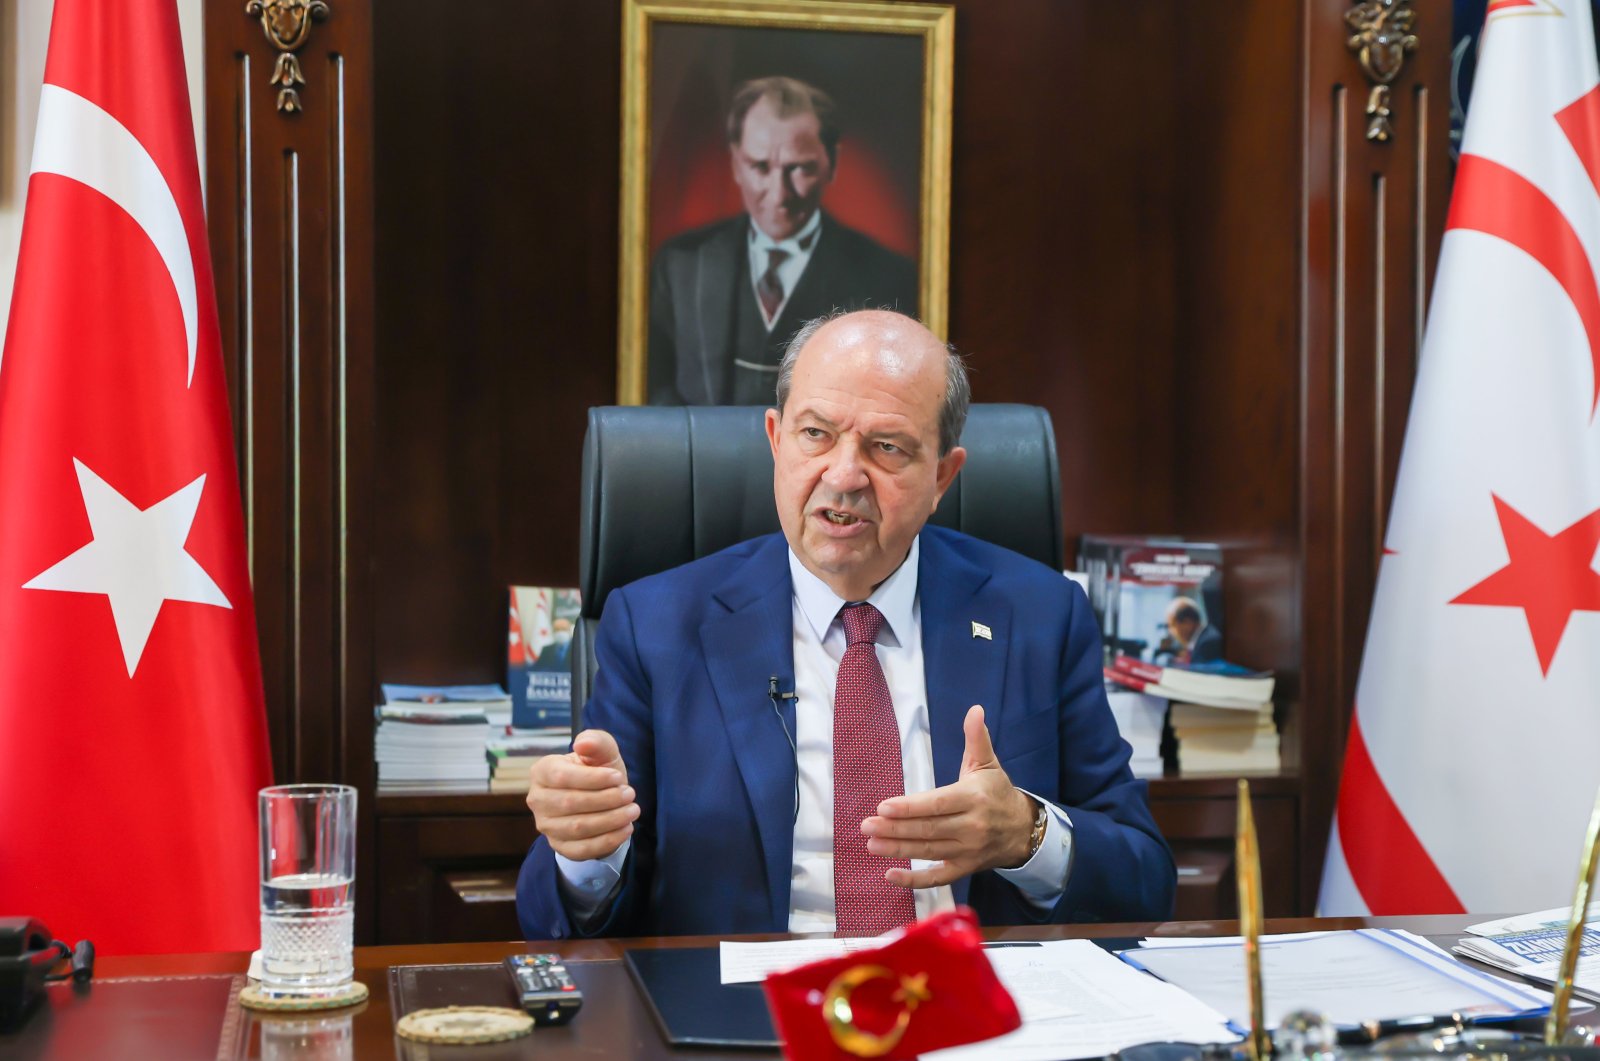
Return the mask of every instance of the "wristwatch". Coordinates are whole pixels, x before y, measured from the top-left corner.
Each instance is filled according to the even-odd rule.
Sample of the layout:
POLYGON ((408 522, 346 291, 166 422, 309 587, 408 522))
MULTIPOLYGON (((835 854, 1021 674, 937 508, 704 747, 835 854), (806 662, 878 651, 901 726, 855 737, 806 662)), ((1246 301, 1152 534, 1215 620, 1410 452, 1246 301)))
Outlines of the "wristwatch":
POLYGON ((1029 841, 1029 859, 1036 855, 1042 844, 1046 834, 1049 818, 1048 812, 1044 804, 1036 800, 1036 813, 1029 841))

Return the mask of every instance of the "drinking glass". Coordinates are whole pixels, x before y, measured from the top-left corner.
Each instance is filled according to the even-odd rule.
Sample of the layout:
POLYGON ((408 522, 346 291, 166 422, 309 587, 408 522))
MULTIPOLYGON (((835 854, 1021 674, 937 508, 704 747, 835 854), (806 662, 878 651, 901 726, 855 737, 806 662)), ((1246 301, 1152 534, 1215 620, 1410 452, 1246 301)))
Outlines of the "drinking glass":
POLYGON ((355 859, 356 789, 344 785, 297 784, 263 788, 259 794, 260 827, 262 992, 270 997, 313 997, 333 994, 352 980, 353 914, 355 859))

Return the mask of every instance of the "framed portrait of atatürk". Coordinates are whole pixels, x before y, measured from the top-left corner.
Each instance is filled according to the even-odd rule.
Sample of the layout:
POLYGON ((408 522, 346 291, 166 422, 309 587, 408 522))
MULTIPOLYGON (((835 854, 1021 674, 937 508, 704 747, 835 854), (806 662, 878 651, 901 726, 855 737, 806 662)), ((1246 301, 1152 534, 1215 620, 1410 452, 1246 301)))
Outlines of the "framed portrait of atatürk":
POLYGON ((954 10, 949 5, 805 0, 623 0, 623 98, 619 338, 619 402, 673 405, 771 404, 783 349, 804 322, 837 310, 888 307, 915 316, 942 338, 947 329, 949 188, 954 10))

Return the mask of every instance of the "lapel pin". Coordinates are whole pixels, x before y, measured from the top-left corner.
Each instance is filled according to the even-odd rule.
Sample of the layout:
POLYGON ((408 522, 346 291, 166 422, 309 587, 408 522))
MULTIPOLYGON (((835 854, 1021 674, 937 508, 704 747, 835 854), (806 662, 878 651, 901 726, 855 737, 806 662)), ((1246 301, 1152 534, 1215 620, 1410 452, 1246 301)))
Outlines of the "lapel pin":
POLYGON ((981 638, 985 640, 992 640, 992 632, 990 627, 976 621, 972 621, 971 626, 973 638, 981 638))

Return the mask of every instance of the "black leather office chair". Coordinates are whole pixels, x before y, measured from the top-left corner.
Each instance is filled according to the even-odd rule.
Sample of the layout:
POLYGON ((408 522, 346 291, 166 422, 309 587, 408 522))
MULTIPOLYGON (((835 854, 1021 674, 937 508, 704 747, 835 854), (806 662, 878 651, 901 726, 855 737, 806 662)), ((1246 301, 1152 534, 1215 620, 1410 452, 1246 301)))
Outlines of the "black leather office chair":
MULTIPOLYGON (((599 407, 590 409, 583 453, 580 540, 582 616, 573 635, 573 732, 581 728, 580 716, 595 672, 594 633, 610 590, 780 528, 774 503, 772 460, 763 425, 763 406, 733 407, 599 407)), ((931 521, 1012 549, 1060 570, 1063 556, 1057 455, 1051 418, 1043 408, 1006 404, 972 405, 961 441, 970 456, 931 521)))

